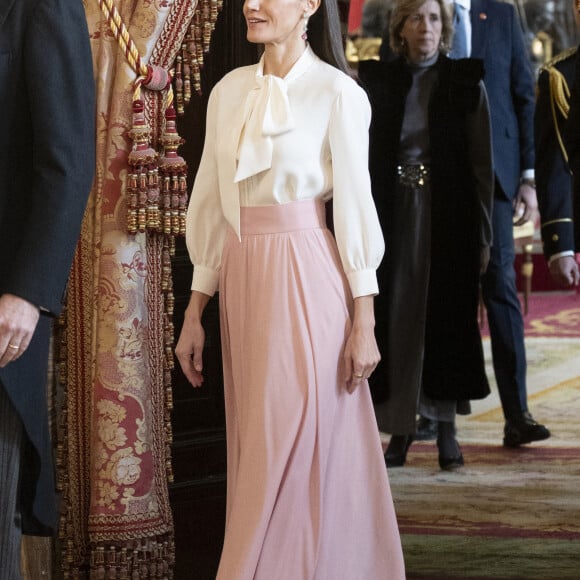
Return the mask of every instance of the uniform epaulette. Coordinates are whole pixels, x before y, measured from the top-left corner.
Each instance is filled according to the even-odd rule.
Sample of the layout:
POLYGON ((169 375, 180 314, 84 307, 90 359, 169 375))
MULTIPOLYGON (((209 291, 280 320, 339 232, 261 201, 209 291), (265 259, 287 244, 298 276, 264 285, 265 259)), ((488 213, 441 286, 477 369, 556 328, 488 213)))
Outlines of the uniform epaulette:
POLYGON ((546 70, 547 71, 558 63, 563 61, 572 56, 577 52, 577 45, 567 49, 559 53, 552 58, 541 66, 539 72, 546 70))
POLYGON ((555 65, 573 56, 577 52, 577 47, 573 47, 560 53, 542 66, 539 72, 546 72, 549 77, 550 101, 552 117, 557 138, 563 156, 566 162, 568 162, 568 154, 563 140, 558 118, 557 110, 565 121, 568 117, 570 107, 569 103, 570 93, 570 89, 564 75, 557 69, 555 65))

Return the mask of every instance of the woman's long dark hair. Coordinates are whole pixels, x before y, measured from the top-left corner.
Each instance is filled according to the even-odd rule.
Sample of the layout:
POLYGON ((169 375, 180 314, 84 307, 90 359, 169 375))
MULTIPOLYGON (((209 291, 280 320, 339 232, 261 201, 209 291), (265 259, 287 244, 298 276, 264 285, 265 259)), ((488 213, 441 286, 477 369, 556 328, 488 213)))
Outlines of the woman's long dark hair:
POLYGON ((310 18, 308 24, 308 41, 314 52, 320 59, 350 75, 352 74, 345 57, 343 40, 341 31, 337 0, 322 0, 318 9, 310 18))

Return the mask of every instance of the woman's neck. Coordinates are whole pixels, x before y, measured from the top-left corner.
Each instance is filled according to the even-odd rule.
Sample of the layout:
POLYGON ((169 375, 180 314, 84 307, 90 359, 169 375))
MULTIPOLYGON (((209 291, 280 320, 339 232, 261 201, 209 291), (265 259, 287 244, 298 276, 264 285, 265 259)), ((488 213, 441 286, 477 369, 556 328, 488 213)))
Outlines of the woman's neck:
POLYGON ((437 61, 439 56, 439 52, 435 52, 435 53, 427 57, 422 58, 412 59, 407 56, 407 62, 412 66, 419 68, 423 68, 428 67, 432 65, 437 61))
POLYGON ((303 54, 307 46, 306 41, 300 38, 298 41, 289 45, 275 45, 271 44, 265 45, 263 75, 267 74, 279 77, 284 78, 303 54))

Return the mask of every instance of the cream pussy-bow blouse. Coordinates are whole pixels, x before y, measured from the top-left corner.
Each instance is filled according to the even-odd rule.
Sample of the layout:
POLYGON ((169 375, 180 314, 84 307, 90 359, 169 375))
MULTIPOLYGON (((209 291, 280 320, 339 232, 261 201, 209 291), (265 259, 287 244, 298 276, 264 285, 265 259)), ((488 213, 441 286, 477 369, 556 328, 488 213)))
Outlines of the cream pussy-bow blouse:
POLYGON ((225 76, 214 88, 209 98, 205 145, 188 206, 186 242, 194 270, 192 288, 211 296, 217 291, 224 238, 229 227, 240 236, 240 207, 280 204, 309 199, 333 200, 334 228, 342 264, 354 297, 378 293, 376 271, 384 252, 384 243, 371 191, 368 169, 368 131, 370 120, 370 106, 366 95, 353 79, 321 60, 308 47, 284 79, 263 73, 263 59, 256 65, 236 69, 225 76))

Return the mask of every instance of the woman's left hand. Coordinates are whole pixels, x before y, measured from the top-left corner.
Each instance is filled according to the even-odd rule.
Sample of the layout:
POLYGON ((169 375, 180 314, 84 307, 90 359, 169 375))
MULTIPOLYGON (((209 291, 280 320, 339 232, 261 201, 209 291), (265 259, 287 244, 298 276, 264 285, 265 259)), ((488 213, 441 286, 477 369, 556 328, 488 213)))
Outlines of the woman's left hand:
POLYGON ((373 296, 364 296, 355 299, 355 312, 352 328, 345 345, 344 358, 345 380, 347 384, 347 390, 351 393, 372 374, 380 360, 380 355, 374 333, 374 323, 373 296))

